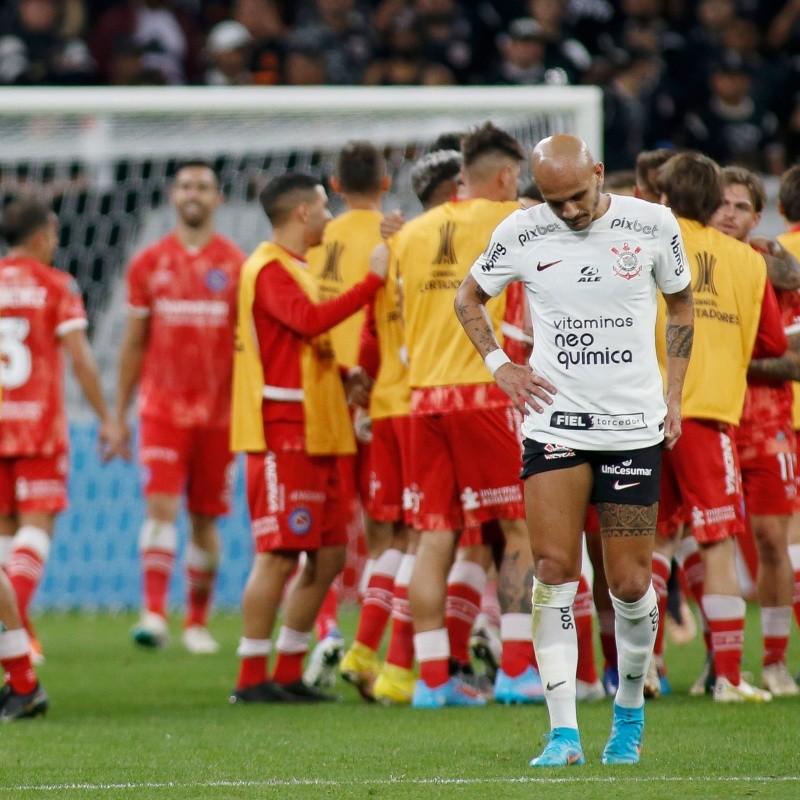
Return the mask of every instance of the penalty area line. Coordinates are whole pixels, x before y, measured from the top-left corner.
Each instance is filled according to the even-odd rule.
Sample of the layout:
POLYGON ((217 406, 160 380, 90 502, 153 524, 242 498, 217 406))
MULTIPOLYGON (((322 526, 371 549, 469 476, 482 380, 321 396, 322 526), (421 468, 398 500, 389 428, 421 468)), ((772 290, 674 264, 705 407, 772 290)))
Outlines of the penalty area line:
POLYGON ((307 787, 352 788, 360 786, 393 786, 397 785, 428 786, 508 785, 515 784, 545 785, 566 784, 666 783, 711 784, 800 783, 800 776, 653 776, 620 776, 535 777, 449 778, 416 778, 392 777, 380 779, 344 780, 309 778, 284 779, 187 781, 154 781, 103 783, 80 782, 56 784, 34 784, 0 787, 0 795, 24 791, 33 792, 105 791, 114 790, 234 788, 278 788, 307 787))

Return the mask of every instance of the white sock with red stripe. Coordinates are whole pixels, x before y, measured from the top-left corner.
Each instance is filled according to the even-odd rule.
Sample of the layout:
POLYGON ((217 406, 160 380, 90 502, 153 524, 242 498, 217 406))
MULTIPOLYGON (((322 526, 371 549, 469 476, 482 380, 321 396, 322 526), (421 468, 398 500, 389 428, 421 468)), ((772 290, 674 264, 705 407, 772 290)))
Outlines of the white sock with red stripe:
POLYGON ((741 597, 721 595, 703 595, 703 607, 709 626, 712 653, 716 677, 726 677, 733 685, 738 685, 741 679, 740 670, 743 649, 744 633, 744 622, 746 603, 741 597))
POLYGON ((420 665, 420 678, 429 688, 436 688, 447 682, 449 678, 449 668, 450 644, 447 630, 443 628, 414 634, 414 647, 417 659, 420 665))
POLYGON ((19 613, 25 627, 29 629, 28 614, 28 607, 41 581, 50 549, 50 537, 43 529, 30 525, 23 525, 17 532, 13 538, 11 554, 6 570, 17 599, 19 613))
POLYGON ((486 571, 483 566, 474 562, 461 560, 454 563, 448 576, 445 612, 445 624, 450 640, 450 655, 461 664, 469 662, 469 639, 472 627, 480 609, 481 598, 486 582, 486 571))
POLYGON ((789 547, 789 554, 794 577, 794 587, 793 606, 796 623, 800 627, 800 544, 791 544, 789 547))
POLYGON ((176 526, 172 523, 159 521, 149 518, 144 521, 141 529, 139 543, 142 571, 144 599, 144 606, 147 611, 166 617, 166 607, 168 588, 174 564, 178 535, 176 526))
POLYGON ((37 684, 37 679, 30 658, 30 641, 27 633, 23 628, 13 630, 0 630, 0 663, 7 677, 7 682, 13 691, 19 694, 27 694, 34 690, 37 684))
POLYGON ((355 640, 375 652, 378 648, 391 612, 395 578, 404 555, 402 551, 392 548, 387 550, 374 561, 364 595, 355 640))
POLYGON ((761 607, 761 622, 764 652, 763 657, 763 666, 785 662, 791 627, 792 613, 792 606, 782 607, 761 607))

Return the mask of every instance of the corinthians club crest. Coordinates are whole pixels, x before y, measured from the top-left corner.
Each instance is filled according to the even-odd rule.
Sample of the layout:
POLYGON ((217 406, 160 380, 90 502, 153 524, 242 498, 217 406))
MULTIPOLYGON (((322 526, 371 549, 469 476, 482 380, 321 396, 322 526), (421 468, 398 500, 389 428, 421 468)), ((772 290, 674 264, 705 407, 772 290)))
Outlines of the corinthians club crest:
POLYGON ((621 250, 613 246, 610 251, 617 257, 612 266, 614 273, 618 276, 626 280, 630 280, 640 275, 642 267, 638 257, 641 248, 637 246, 632 250, 630 243, 624 242, 621 250))

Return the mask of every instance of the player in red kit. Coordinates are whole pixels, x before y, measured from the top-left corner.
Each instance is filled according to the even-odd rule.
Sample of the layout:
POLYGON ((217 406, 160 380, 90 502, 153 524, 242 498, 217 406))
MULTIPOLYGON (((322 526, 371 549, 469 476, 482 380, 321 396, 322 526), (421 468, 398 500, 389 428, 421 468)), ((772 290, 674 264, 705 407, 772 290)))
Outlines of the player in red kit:
POLYGON ((219 647, 208 631, 207 620, 220 553, 217 517, 228 512, 233 470, 229 441, 233 333, 238 275, 245 256, 236 245, 215 231, 214 215, 222 200, 216 175, 209 165, 196 161, 183 163, 177 170, 170 198, 179 218, 173 231, 135 257, 127 274, 129 315, 120 353, 116 418, 126 435, 125 455, 130 457, 127 411, 138 383, 140 427, 139 455, 148 510, 139 538, 144 588, 143 614, 130 634, 138 645, 163 648, 168 642, 166 601, 178 540, 176 525, 182 494, 186 495, 191 526, 185 561, 188 607, 182 638, 185 647, 192 653, 214 653, 219 647))
POLYGON ((344 564, 348 512, 336 459, 356 452, 348 401, 365 402, 367 381, 362 369, 350 369, 346 386, 328 331, 364 306, 384 283, 386 267, 371 264, 369 274, 338 296, 319 303, 319 286, 304 257, 309 248, 319 244, 330 217, 325 191, 315 177, 289 172, 269 182, 260 195, 260 202, 272 226, 272 239, 259 245, 243 266, 239 290, 234 366, 231 444, 235 451, 247 453, 247 494, 256 554, 242 598, 243 632, 237 653, 241 660, 237 685, 230 698, 232 703, 315 702, 333 699, 303 681, 303 666, 312 627, 328 588, 344 564), (284 591, 303 553, 307 556, 285 599, 283 621, 275 645, 277 657, 272 675, 268 678, 268 659, 273 649, 272 634, 284 591))
MULTIPOLYGON (((0 338, 2 397, 0 410, 0 537, 5 555, 2 559, 16 598, 19 615, 32 640, 34 656, 42 655, 27 616, 27 608, 40 582, 49 551, 56 515, 67 506, 68 441, 63 395, 63 350, 67 351, 82 391, 101 421, 100 438, 104 456, 111 454, 120 437, 106 410, 97 370, 86 336, 87 320, 80 292, 71 276, 49 266, 58 245, 58 222, 50 207, 34 199, 10 203, 3 212, 2 234, 11 249, 0 262, 0 338)), ((0 643, 0 660, 28 650, 28 637, 22 630, 12 645, 0 643)), ((12 672, 12 691, 23 694, 34 691, 30 678, 17 685, 12 672)), ((0 606, 13 616, 8 604, 0 600, 0 606)), ((9 632, 15 629, 0 616, 9 632)))

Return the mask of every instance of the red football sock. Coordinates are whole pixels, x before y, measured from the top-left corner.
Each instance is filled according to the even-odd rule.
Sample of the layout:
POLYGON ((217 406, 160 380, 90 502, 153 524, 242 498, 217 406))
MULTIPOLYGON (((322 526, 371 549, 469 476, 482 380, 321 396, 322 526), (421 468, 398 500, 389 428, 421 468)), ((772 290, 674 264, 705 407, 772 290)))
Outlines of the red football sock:
POLYGON ((600 641, 606 667, 617 667, 617 655, 615 633, 615 616, 613 610, 598 610, 598 618, 600 641))
POLYGON ((409 670, 413 667, 414 657, 414 633, 408 597, 408 586, 415 559, 415 555, 406 555, 402 560, 395 580, 392 604, 390 637, 386 659, 387 663, 409 670))
POLYGON ((326 594, 317 616, 315 623, 315 628, 317 641, 324 639, 333 631, 338 629, 338 593, 334 585, 331 586, 326 594))
POLYGON ((28 607, 41 581, 49 552, 50 542, 47 532, 34 526, 26 525, 19 529, 13 540, 12 548, 6 571, 16 597, 20 617, 26 629, 30 628, 28 617, 28 607))
POLYGON ((593 632, 593 598, 591 589, 585 577, 581 574, 573 608, 573 612, 575 621, 578 645, 577 679, 593 685, 597 679, 597 672, 595 658, 593 632))
POLYGON ((205 551, 191 542, 187 548, 186 561, 187 611, 185 627, 201 626, 206 627, 217 571, 217 560, 215 554, 205 551))
POLYGON ((143 576, 144 603, 147 611, 166 617, 166 606, 169 582, 174 564, 175 556, 173 551, 146 549, 141 554, 143 576))
POLYGON ((800 544, 793 544, 789 546, 789 551, 794 577, 794 586, 793 607, 796 623, 800 628, 800 544))
POLYGON ((658 628, 654 648, 654 654, 660 662, 663 657, 663 648, 665 625, 665 619, 668 596, 668 583, 671 570, 671 564, 668 558, 661 553, 655 552, 652 557, 652 583, 657 596, 659 616, 658 628))
POLYGON ((481 565, 468 561, 456 561, 452 567, 448 578, 445 611, 445 624, 450 642, 450 655, 461 664, 469 663, 469 639, 472 627, 480 610, 481 597, 486 581, 486 571, 481 565))
POLYGON ((419 633, 414 636, 414 643, 417 659, 420 664, 420 677, 427 686, 433 688, 443 685, 449 680, 449 640, 447 630, 443 628, 437 630, 419 633))
POLYGON ((378 649, 385 628, 392 610, 392 602, 395 578, 403 556, 402 551, 391 549, 384 552, 375 562, 364 596, 355 640, 374 651, 378 649))
POLYGON ((240 669, 236 688, 241 690, 267 681, 268 656, 264 655, 257 655, 240 658, 240 669))
POLYGON ((738 685, 741 679, 740 668, 743 648, 745 603, 741 597, 721 595, 706 595, 702 600, 709 626, 715 673, 717 677, 726 677, 733 685, 738 685))
POLYGON ((287 653, 279 651, 277 657, 272 679, 279 684, 288 684, 293 683, 302 679, 303 661, 307 652, 287 653))
POLYGON ((514 678, 520 675, 534 663, 532 636, 531 617, 529 613, 508 613, 501 616, 502 654, 500 668, 510 677, 514 678))
POLYGON ((763 660, 764 666, 785 662, 791 626, 792 609, 789 605, 784 607, 761 607, 761 619, 764 651, 763 660))
POLYGON ((30 659, 30 645, 28 637, 25 631, 21 629, 0 632, 0 663, 6 675, 6 680, 13 691, 19 694, 27 694, 33 691, 38 683, 37 678, 30 659))

